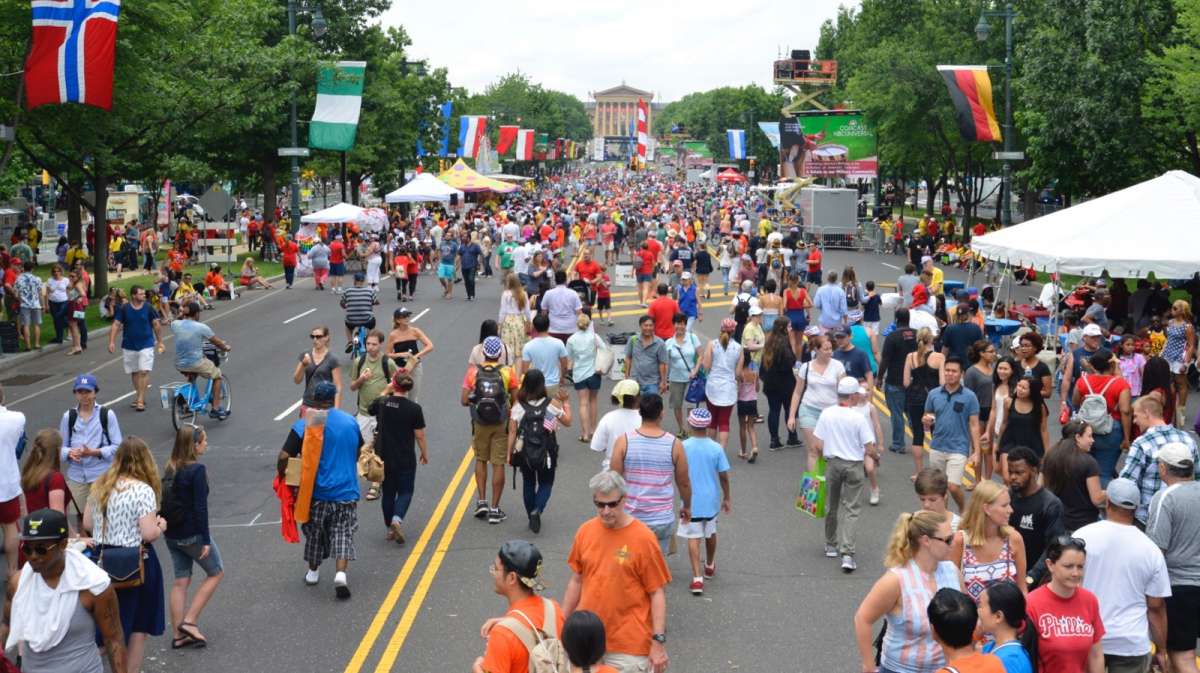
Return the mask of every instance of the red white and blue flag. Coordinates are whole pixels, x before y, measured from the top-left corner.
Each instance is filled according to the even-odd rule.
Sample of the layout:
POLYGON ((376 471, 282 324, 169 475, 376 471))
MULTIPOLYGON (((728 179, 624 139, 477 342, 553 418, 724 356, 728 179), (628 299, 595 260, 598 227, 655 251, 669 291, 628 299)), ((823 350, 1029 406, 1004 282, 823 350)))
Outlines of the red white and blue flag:
POLYGON ((32 42, 24 73, 28 109, 32 109, 44 104, 82 103, 111 111, 113 92, 113 75, 120 0, 32 0, 32 42))
POLYGON ((465 115, 460 118, 459 147, 459 156, 476 158, 480 145, 480 140, 486 132, 487 116, 471 116, 465 115))

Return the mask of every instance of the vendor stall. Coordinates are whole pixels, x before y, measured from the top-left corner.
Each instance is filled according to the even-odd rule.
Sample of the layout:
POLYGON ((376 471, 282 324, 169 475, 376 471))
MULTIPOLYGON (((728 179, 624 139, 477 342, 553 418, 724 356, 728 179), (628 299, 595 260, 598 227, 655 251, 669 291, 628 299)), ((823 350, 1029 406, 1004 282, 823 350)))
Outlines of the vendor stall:
POLYGON ((385 198, 387 203, 394 203, 449 202, 454 198, 462 200, 464 193, 429 173, 421 173, 402 187, 387 194, 385 198))
POLYGON ((519 190, 517 185, 486 177, 472 169, 460 158, 453 166, 440 174, 438 178, 450 186, 463 192, 470 193, 488 192, 509 193, 519 190))

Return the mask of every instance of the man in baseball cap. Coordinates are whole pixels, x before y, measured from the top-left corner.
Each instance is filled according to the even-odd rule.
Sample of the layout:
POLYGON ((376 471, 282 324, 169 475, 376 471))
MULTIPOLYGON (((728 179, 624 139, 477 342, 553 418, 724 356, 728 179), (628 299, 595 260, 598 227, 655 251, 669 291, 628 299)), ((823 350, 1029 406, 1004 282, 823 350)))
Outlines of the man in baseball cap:
MULTIPOLYGON (((86 503, 90 494, 90 485, 110 467, 117 449, 123 438, 115 411, 97 404, 98 382, 92 373, 84 373, 76 376, 72 385, 77 406, 63 413, 58 428, 63 438, 63 447, 66 457, 62 468, 75 503, 86 503)), ((0 522, 15 523, 20 514, 19 501, 12 510, 0 505, 0 522)), ((14 501, 2 504, 7 506, 14 501)))
POLYGON ((602 463, 603 469, 607 470, 612 453, 612 449, 616 439, 638 428, 641 423, 639 407, 641 389, 636 380, 624 379, 617 382, 612 388, 611 395, 615 408, 605 414, 596 425, 591 438, 590 447, 593 451, 605 453, 605 457, 602 463))
POLYGON ((865 459, 868 452, 875 455, 877 450, 874 428, 864 415, 849 405, 860 386, 859 380, 851 376, 840 378, 837 386, 838 404, 823 410, 813 431, 816 450, 822 451, 826 461, 826 480, 828 496, 825 527, 825 557, 830 558, 841 556, 841 569, 850 574, 856 569, 855 552, 855 530, 861 509, 862 493, 866 484, 865 459))
POLYGON ((720 512, 729 512, 731 505, 729 472, 730 466, 726 456, 720 445, 708 436, 707 431, 712 422, 712 414, 706 409, 698 407, 688 413, 690 437, 683 442, 691 484, 691 517, 689 521, 680 523, 676 534, 687 541, 692 574, 690 589, 695 596, 703 593, 704 578, 712 578, 716 571, 716 519, 720 512), (705 545, 705 559, 702 575, 701 565, 700 542, 703 538, 705 545))
POLYGON ((489 570, 493 580, 493 591, 507 600, 508 610, 502 618, 495 620, 487 635, 487 646, 483 656, 476 659, 472 671, 529 671, 529 651, 524 641, 532 637, 535 643, 539 638, 532 632, 536 629, 552 639, 560 636, 565 615, 560 605, 552 599, 537 595, 537 591, 546 589, 540 579, 543 563, 542 555, 535 545, 524 540, 510 540, 502 545, 489 570))

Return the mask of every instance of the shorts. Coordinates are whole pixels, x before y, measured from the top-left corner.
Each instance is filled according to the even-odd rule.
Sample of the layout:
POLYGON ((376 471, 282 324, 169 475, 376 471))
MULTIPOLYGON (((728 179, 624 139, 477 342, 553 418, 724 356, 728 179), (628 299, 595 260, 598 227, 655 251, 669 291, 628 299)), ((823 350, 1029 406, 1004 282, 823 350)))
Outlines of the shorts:
POLYGON ((664 558, 668 555, 672 537, 675 531, 675 522, 672 521, 660 524, 646 524, 649 529, 653 532, 657 540, 664 558))
POLYGON ((490 463, 494 465, 505 465, 507 461, 507 443, 508 439, 507 424, 503 423, 488 425, 475 423, 473 427, 473 436, 472 443, 476 461, 490 463))
POLYGON ((602 378, 600 374, 595 372, 589 377, 581 381, 576 381, 574 384, 574 389, 578 391, 583 390, 587 390, 598 391, 601 386, 602 378))
POLYGON ((604 244, 604 250, 609 251, 615 251, 615 243, 612 241, 605 241, 604 244))
POLYGON ((178 368, 181 373, 193 373, 206 378, 213 379, 217 379, 221 378, 221 371, 211 360, 204 358, 198 362, 191 366, 178 368))
POLYGON ((793 332, 794 331, 802 331, 807 327, 808 323, 807 315, 803 309, 793 309, 785 311, 793 332))
POLYGON ((369 330, 375 329, 376 325, 376 321, 375 317, 371 317, 369 321, 361 323, 352 323, 348 321, 344 323, 348 330, 352 332, 359 327, 365 327, 369 330))
POLYGON ((330 262, 329 271, 330 275, 337 277, 345 276, 346 271, 344 263, 334 263, 330 262))
POLYGON ((138 350, 123 350, 123 363, 125 374, 131 374, 137 372, 148 372, 152 371, 155 357, 155 347, 148 347, 138 350))
POLYGON ((305 537, 303 559, 312 566, 319 565, 322 560, 332 557, 338 560, 354 561, 356 556, 353 537, 358 528, 357 513, 357 502, 336 502, 313 500, 310 509, 310 519, 300 527, 305 537))
POLYGON ((669 408, 676 410, 681 410, 685 402, 685 398, 688 382, 669 382, 669 408))
POLYGON ((811 405, 801 404, 798 411, 796 425, 802 429, 813 429, 816 425, 822 410, 811 405))
POLYGON ((606 652, 603 659, 603 663, 612 668, 619 673, 649 673, 652 669, 648 656, 636 655, 612 652, 606 652))
POLYGON ((611 296, 607 297, 596 297, 596 308, 599 310, 611 310, 611 296))
POLYGON ((18 316, 19 324, 23 326, 40 326, 42 322, 42 308, 32 308, 20 307, 18 316))
POLYGON ((1167 617, 1167 652, 1175 652, 1196 650, 1196 641, 1200 636, 1200 586, 1188 585, 1171 585, 1171 596, 1165 598, 1167 617))
POLYGON ((705 403, 712 416, 712 420, 710 427, 719 432, 728 432, 730 428, 730 421, 734 405, 722 406, 715 405, 709 401, 705 403))
POLYGON ((4 502, 0 502, 0 524, 12 524, 17 522, 21 516, 21 510, 20 495, 12 499, 4 502))
POLYGON ((946 452, 931 448, 928 453, 929 459, 928 467, 942 470, 946 475, 949 485, 962 485, 967 456, 963 454, 946 452))
POLYGON ((655 274, 643 274, 639 273, 636 277, 638 283, 649 283, 655 281, 655 274))
POLYGON ((737 403, 737 412, 739 417, 758 417, 757 400, 739 400, 737 403))
POLYGON ((807 281, 810 283, 819 285, 821 282, 821 270, 813 271, 807 271, 807 281))
POLYGON ((87 503, 90 496, 91 483, 83 482, 77 482, 67 478, 66 483, 72 500, 76 503, 87 503))
POLYGON ((179 539, 165 538, 166 544, 172 560, 175 579, 191 578, 193 564, 199 565, 208 578, 223 572, 223 566, 218 548, 215 542, 210 542, 208 555, 204 559, 199 558, 204 546, 200 535, 196 535, 187 538, 179 539))
POLYGON ((454 279, 455 271, 455 266, 452 264, 439 263, 437 270, 437 277, 442 280, 452 281, 454 279))
POLYGON ((873 321, 869 322, 863 322, 864 326, 868 333, 872 335, 879 335, 879 329, 880 321, 873 321))
POLYGON ((706 539, 710 538, 716 534, 716 517, 703 520, 699 520, 693 519, 686 523, 680 522, 677 529, 676 534, 679 538, 694 539, 706 539))

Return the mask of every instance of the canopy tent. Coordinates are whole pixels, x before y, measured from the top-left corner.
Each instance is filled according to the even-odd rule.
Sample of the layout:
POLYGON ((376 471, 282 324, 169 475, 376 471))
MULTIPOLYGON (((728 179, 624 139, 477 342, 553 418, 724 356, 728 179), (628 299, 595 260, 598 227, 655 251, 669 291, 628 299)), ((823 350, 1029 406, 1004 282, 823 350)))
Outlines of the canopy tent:
POLYGON ((463 197, 463 192, 451 186, 429 173, 420 173, 402 187, 387 194, 385 198, 387 203, 442 202, 449 202, 454 195, 461 201, 463 197))
POLYGON ((729 168, 717 174, 716 179, 718 182, 729 183, 742 183, 746 182, 746 177, 731 168, 729 168))
POLYGON ((477 192, 492 191, 500 193, 509 193, 517 190, 519 186, 483 176, 466 165, 460 157, 452 167, 440 174, 438 178, 452 187, 465 192, 477 192))
POLYGON ((525 176, 510 174, 497 173, 495 174, 490 174, 483 176, 487 178, 509 182, 524 182, 534 180, 535 178, 529 176, 525 176))
POLYGON ((301 216, 301 223, 344 223, 348 222, 363 223, 365 218, 365 209, 348 203, 342 202, 316 212, 301 216))
POLYGON ((1162 176, 1003 230, 972 239, 971 247, 984 258, 1017 267, 1084 276, 1095 276, 1106 270, 1116 278, 1143 278, 1152 273, 1160 280, 1191 278, 1200 268, 1200 179, 1183 171, 1170 171, 1162 176))

